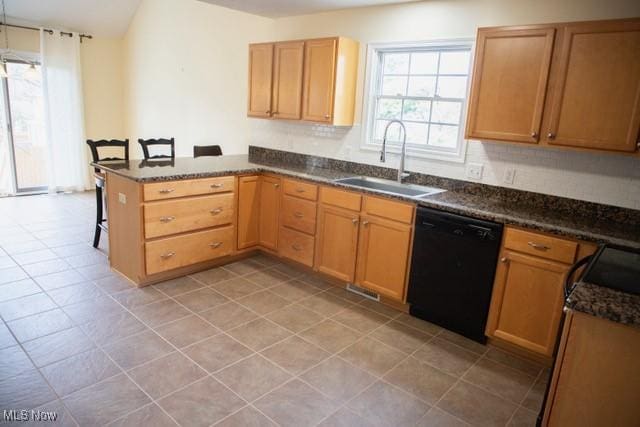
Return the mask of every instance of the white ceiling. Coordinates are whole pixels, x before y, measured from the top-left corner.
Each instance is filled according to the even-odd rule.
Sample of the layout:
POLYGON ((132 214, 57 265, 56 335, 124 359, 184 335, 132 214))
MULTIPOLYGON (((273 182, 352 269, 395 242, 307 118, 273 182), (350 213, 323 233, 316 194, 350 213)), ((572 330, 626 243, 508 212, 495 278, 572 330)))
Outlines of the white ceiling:
POLYGON ((326 11, 352 8, 379 5, 399 3, 405 3, 418 0, 199 0, 209 3, 262 16, 274 18, 307 14, 326 11))
POLYGON ((126 31, 133 16, 141 0, 5 0, 7 19, 8 23, 21 24, 27 24, 71 30, 93 35, 108 37, 122 36, 126 31))

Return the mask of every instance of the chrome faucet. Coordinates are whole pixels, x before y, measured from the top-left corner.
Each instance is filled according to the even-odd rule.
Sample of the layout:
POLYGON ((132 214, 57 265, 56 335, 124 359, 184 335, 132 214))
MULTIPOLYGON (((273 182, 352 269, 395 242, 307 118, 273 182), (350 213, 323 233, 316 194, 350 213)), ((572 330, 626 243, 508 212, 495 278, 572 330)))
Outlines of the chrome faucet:
POLYGON ((403 179, 410 175, 404 171, 405 166, 406 146, 406 130, 405 126, 401 120, 394 119, 389 121, 384 130, 382 147, 381 151, 380 160, 382 163, 386 163, 386 145, 387 133, 390 126, 394 123, 398 123, 402 129, 402 133, 403 137, 401 149, 400 160, 397 177, 397 181, 401 184, 403 179))

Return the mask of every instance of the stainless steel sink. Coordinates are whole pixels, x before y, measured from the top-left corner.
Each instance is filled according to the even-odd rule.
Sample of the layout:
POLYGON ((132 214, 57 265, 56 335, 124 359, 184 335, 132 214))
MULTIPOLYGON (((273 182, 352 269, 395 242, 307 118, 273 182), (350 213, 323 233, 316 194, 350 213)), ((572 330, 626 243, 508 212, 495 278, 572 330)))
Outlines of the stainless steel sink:
POLYGON ((375 190, 381 192, 390 194, 407 196, 418 199, 426 197, 435 194, 445 192, 446 190, 430 187, 412 184, 402 184, 395 181, 360 176, 358 177, 353 177, 337 179, 333 182, 336 182, 356 187, 375 190))

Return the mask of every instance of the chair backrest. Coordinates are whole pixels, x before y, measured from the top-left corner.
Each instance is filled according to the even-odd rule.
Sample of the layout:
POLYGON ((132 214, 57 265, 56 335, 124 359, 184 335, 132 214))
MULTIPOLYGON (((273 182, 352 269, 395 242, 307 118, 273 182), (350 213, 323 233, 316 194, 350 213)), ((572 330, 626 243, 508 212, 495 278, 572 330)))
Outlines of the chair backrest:
POLYGON ((195 158, 203 156, 222 156, 222 151, 220 145, 211 145, 207 146, 193 146, 193 157, 195 158))
MULTIPOLYGON (((115 160, 129 160, 129 139, 121 140, 114 140, 88 140, 85 142, 89 145, 92 157, 93 162, 115 160), (102 157, 101 159, 98 149, 105 147, 118 147, 123 149, 123 157, 102 157)), ((95 168, 96 173, 100 168, 95 168)))
POLYGON ((144 158, 147 159, 175 158, 175 142, 174 138, 168 139, 161 139, 150 139, 146 140, 142 139, 138 139, 138 143, 141 145, 143 152, 144 158), (156 145, 170 145, 170 155, 156 155, 150 156, 149 151, 149 146, 153 146, 156 145))

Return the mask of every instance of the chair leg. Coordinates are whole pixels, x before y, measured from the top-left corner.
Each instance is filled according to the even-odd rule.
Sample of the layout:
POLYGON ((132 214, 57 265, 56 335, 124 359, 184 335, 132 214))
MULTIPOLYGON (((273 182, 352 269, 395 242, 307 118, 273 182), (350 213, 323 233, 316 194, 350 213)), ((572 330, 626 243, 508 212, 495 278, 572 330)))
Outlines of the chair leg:
POLYGON ((96 218, 96 223, 94 235, 93 247, 97 248, 99 244, 102 229, 101 228, 101 224, 103 220, 103 207, 102 188, 96 185, 96 213, 97 211, 96 218))

